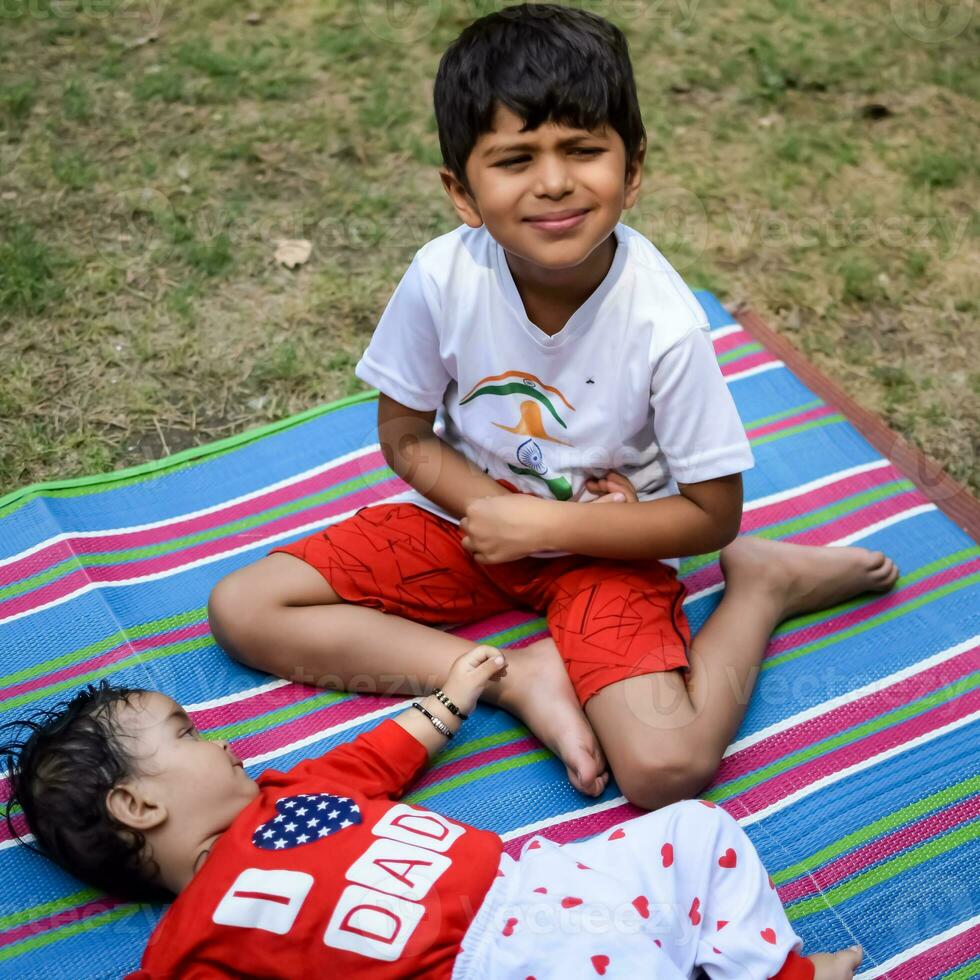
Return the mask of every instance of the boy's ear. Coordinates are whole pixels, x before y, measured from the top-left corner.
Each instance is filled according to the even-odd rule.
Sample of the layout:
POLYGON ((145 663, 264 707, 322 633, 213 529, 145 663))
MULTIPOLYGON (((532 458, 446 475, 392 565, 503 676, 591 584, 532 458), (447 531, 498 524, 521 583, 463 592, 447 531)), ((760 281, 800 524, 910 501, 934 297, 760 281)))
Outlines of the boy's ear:
POLYGON ((625 188, 624 209, 631 208, 636 202, 642 182, 643 168, 646 151, 646 141, 643 140, 635 156, 627 170, 625 188))
POLYGON ((167 817, 166 808, 146 797, 134 783, 121 783, 109 790, 106 797, 107 812, 117 821, 127 827, 142 831, 150 830, 160 825, 167 817))
POLYGON ((483 221, 469 192, 460 180, 447 167, 443 167, 438 171, 444 188, 461 220, 470 227, 476 228, 482 225, 483 221))

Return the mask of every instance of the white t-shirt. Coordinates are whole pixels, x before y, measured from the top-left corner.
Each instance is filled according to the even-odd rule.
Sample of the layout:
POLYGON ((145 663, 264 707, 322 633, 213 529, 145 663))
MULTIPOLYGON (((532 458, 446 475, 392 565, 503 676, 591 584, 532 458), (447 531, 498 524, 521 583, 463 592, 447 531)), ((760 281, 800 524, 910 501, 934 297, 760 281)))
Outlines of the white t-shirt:
MULTIPOLYGON (((462 225, 419 248, 391 298, 354 373, 401 404, 419 411, 437 410, 435 432, 502 484, 543 497, 564 500, 590 499, 584 481, 614 469, 631 479, 641 502, 678 492, 676 483, 696 483, 751 468, 754 457, 714 355, 705 314, 688 287, 655 246, 635 230, 619 222, 613 230, 618 244, 608 274, 557 334, 550 336, 529 320, 502 249, 485 228, 462 225)), ((404 498, 448 519, 457 520, 415 491, 404 498)))

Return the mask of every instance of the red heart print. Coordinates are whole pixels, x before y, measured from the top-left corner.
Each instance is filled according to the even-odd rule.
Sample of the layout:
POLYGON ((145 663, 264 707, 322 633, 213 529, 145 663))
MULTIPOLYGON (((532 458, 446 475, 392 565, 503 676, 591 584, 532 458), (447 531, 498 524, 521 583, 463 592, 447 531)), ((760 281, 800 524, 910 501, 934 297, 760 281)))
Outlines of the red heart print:
POLYGON ((771 876, 769 876, 768 881, 769 885, 771 889, 775 890, 775 885, 771 876))
POLYGON ((721 867, 729 869, 736 867, 737 861, 737 855, 733 848, 728 848, 723 856, 719 860, 718 862, 721 867))
POLYGON ((577 862, 577 866, 579 869, 586 870, 590 870, 589 866, 586 865, 580 862, 577 862))
POLYGON ((595 955, 591 957, 591 962, 597 974, 601 975, 605 975, 606 970, 610 962, 610 958, 605 955, 595 955))
POLYGON ((496 877, 504 877, 504 873, 500 870, 498 869, 496 873, 496 877))
POLYGON ((638 896, 631 902, 643 919, 649 918, 649 899, 645 896, 638 896))
POLYGON ((673 847, 671 843, 666 843, 662 846, 661 851, 663 865, 666 869, 672 865, 674 856, 673 847))
POLYGON ((776 941, 776 934, 772 928, 767 928, 760 933, 762 939, 771 944, 775 945, 776 941))
POLYGON ((716 954, 720 955, 722 953, 721 952, 717 947, 713 947, 713 952, 716 954))
POLYGON ((548 892, 547 887, 542 886, 534 889, 534 893, 547 894, 548 892))
POLYGON ((610 841, 624 838, 626 835, 622 828, 618 828, 612 832, 607 839, 610 841))
POLYGON ((566 897, 561 900, 561 906, 566 909, 569 909, 577 906, 583 903, 583 899, 576 897, 566 897))
POLYGON ((705 806, 709 808, 716 808, 716 804, 710 801, 702 799, 699 799, 698 802, 705 806))
POLYGON ((502 931, 503 936, 508 937, 512 935, 515 927, 518 923, 518 919, 512 917, 508 918, 502 931))
POLYGON ((654 941, 657 946, 661 948, 662 948, 662 943, 659 939, 655 939, 654 941))
POLYGON ((689 917, 693 925, 697 925, 700 924, 702 918, 699 911, 700 900, 696 897, 693 901, 689 913, 689 917))
POLYGON ((727 925, 729 920, 718 920, 716 927, 717 931, 719 931, 727 925))
POLYGON ((537 840, 533 840, 528 846, 528 850, 536 849, 540 848, 540 844, 537 840))

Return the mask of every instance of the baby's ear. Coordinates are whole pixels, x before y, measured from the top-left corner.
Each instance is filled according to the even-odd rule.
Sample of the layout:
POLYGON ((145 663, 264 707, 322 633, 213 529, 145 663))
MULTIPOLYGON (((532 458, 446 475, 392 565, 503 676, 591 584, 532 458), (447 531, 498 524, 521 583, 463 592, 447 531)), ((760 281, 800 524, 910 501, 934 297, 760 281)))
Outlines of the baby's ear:
POLYGON ((130 782, 125 782, 115 786, 107 792, 106 803, 107 811, 117 822, 135 830, 146 831, 158 826, 167 818, 167 812, 164 806, 154 802, 145 795, 137 784, 130 782))

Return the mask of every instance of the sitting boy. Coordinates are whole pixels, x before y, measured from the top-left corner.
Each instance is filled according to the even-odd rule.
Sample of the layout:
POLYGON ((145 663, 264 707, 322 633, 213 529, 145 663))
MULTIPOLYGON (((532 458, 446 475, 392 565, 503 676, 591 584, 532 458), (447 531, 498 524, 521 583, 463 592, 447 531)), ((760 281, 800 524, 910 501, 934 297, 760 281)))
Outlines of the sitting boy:
POLYGON ((726 597, 692 644, 676 573, 677 557, 721 550, 738 534, 742 505, 741 472, 753 464, 748 441, 714 356, 704 312, 674 269, 646 237, 619 221, 639 196, 646 143, 626 40, 615 26, 584 10, 537 3, 507 8, 473 22, 445 52, 435 80, 434 100, 443 157, 442 182, 463 225, 421 247, 395 290, 355 373, 380 389, 377 430, 386 461, 414 490, 399 502, 376 504, 231 574, 217 585, 208 604, 212 631, 223 648, 252 667, 336 688, 410 693, 429 690, 467 643, 438 629, 523 606, 546 614, 552 639, 513 652, 507 678, 489 683, 485 697, 517 715, 563 760, 577 789, 598 796, 607 784, 606 758, 625 797, 648 809, 697 794, 711 778, 741 722, 771 630, 784 617, 893 585, 898 572, 885 556, 860 549, 799 548, 748 539, 722 552, 726 597))
POLYGON ((702 967, 713 980, 847 980, 861 961, 860 948, 806 957, 751 842, 727 812, 705 801, 687 801, 608 830, 595 839, 560 846, 538 835, 525 842, 518 861, 503 853, 499 836, 397 801, 407 785, 455 733, 492 677, 507 670, 504 656, 490 647, 470 649, 452 665, 442 689, 338 748, 284 772, 268 770, 253 782, 225 742, 204 740, 179 705, 159 692, 89 686, 64 707, 23 723, 33 731, 27 739, 4 749, 14 794, 43 853, 90 884, 130 900, 175 900, 156 927, 133 980, 203 980, 218 977, 291 978, 305 976, 452 978, 456 980, 604 976, 683 980, 702 967))

